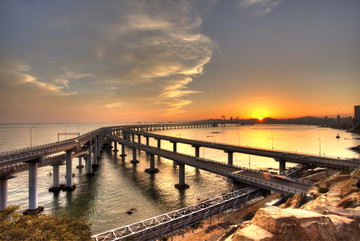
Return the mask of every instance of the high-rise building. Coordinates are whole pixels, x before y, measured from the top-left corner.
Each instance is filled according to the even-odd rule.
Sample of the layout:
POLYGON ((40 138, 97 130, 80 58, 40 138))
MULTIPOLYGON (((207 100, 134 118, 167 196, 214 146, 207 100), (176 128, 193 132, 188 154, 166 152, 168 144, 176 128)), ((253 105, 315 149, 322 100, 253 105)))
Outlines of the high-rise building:
POLYGON ((359 127, 360 123, 360 105, 356 105, 358 106, 354 106, 354 127, 357 128, 359 127))

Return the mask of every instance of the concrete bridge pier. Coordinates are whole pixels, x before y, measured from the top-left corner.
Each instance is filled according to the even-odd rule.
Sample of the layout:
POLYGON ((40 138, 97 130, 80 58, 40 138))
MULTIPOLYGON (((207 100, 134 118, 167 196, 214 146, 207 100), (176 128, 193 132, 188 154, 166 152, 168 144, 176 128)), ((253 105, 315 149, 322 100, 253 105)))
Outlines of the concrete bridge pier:
POLYGON ((149 137, 148 136, 144 137, 146 138, 146 146, 149 146, 149 137))
POLYGON ((133 160, 129 161, 133 164, 135 165, 140 162, 137 160, 136 152, 136 148, 131 148, 133 153, 133 160))
POLYGON ((73 184, 72 164, 72 150, 67 150, 66 153, 66 181, 65 186, 63 190, 67 191, 71 191, 75 189, 76 187, 77 186, 73 184))
POLYGON ((29 208, 23 214, 36 213, 43 211, 44 207, 38 207, 38 192, 37 188, 38 174, 38 166, 39 162, 42 162, 44 158, 43 157, 33 160, 29 161, 29 208))
POLYGON ((179 166, 179 184, 175 184, 175 187, 180 190, 189 188, 189 184, 188 186, 185 182, 185 165, 183 164, 178 164, 179 166))
POLYGON ((87 160, 86 166, 87 164, 87 174, 88 176, 93 175, 92 168, 92 140, 91 139, 89 143, 89 147, 88 156, 86 162, 87 160))
POLYGON ((101 152, 100 154, 101 148, 101 144, 100 146, 101 140, 100 136, 97 136, 96 139, 96 153, 98 158, 102 157, 101 156, 101 152))
POLYGON ((75 167, 80 169, 84 167, 84 165, 82 165, 82 156, 79 156, 78 159, 78 165, 79 166, 75 167))
POLYGON ((141 135, 139 133, 138 138, 138 142, 140 145, 141 141, 141 135))
POLYGON ((114 150, 113 151, 115 154, 115 156, 118 151, 117 147, 117 143, 118 142, 114 141, 114 150))
POLYGON ((281 159, 274 159, 279 162, 279 174, 285 171, 286 169, 286 161, 281 159))
POLYGON ((232 166, 233 164, 233 152, 229 151, 225 151, 225 153, 228 153, 228 165, 232 166))
POLYGON ((8 204, 8 181, 9 179, 14 178, 14 176, 10 174, 0 177, 0 211, 6 208, 7 208, 8 204))
POLYGON ((150 168, 146 169, 145 172, 151 173, 151 174, 159 172, 159 169, 157 168, 155 168, 155 161, 154 161, 155 159, 154 154, 150 154, 150 168))
POLYGON ((177 142, 172 142, 173 144, 173 152, 177 152, 177 142))
POLYGON ((195 148, 195 156, 198 157, 200 156, 200 146, 191 146, 195 148))
POLYGON ((133 133, 131 133, 132 142, 135 142, 135 134, 133 133))
POLYGON ((52 192, 58 192, 63 188, 61 187, 60 186, 60 177, 59 175, 60 163, 57 163, 53 165, 53 186, 49 188, 49 191, 52 192))
POLYGON ((161 139, 156 139, 157 141, 157 148, 160 149, 161 147, 161 139))
POLYGON ((124 157, 128 156, 125 154, 125 146, 123 143, 121 146, 122 154, 120 156, 124 158, 124 157))

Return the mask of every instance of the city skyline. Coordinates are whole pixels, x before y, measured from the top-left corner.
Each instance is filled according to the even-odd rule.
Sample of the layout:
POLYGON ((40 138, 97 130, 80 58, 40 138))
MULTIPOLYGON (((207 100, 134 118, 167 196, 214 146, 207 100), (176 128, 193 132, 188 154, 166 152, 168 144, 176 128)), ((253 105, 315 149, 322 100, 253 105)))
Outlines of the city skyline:
POLYGON ((360 30, 357 25, 359 21, 360 2, 352 0, 338 1, 253 0, 171 1, 78 1, 5 1, 0 1, 0 28, 4 34, 0 39, 0 123, 95 122, 176 121, 215 119, 222 116, 245 119, 265 117, 280 118, 292 118, 306 116, 353 116, 354 105, 359 105, 360 73, 360 30))

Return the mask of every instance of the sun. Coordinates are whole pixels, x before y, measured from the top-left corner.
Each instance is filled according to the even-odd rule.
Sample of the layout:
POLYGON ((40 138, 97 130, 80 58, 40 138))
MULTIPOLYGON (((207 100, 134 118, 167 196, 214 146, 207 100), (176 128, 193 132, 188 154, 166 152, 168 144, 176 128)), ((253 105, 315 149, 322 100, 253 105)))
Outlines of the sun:
POLYGON ((262 121, 263 119, 263 117, 259 117, 259 120, 262 121))

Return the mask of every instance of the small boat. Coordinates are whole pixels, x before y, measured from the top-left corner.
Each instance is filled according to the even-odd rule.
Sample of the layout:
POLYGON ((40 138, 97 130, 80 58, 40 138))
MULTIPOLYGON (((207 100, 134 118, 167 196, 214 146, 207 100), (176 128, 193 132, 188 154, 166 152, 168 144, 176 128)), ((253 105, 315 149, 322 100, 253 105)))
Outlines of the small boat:
POLYGON ((338 133, 336 137, 338 140, 340 137, 338 133))

